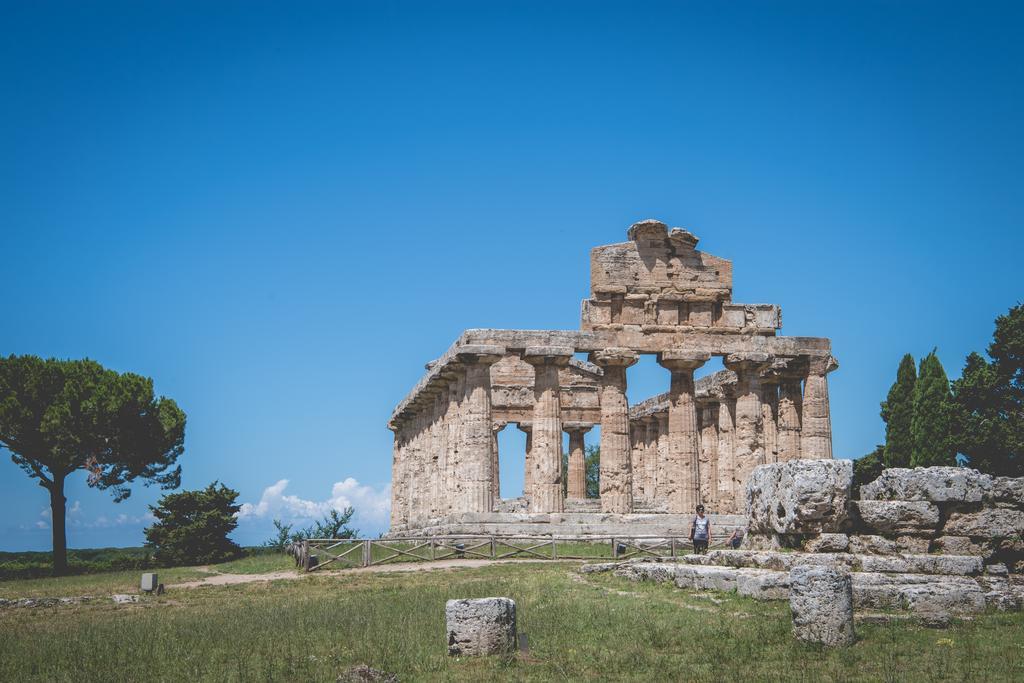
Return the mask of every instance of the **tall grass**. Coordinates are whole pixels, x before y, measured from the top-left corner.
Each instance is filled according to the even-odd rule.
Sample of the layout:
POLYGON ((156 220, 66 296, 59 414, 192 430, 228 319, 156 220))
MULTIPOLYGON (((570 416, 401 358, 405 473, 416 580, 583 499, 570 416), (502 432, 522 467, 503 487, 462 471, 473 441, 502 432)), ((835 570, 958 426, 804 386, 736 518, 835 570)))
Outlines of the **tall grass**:
POLYGON ((990 614, 940 632, 904 622, 858 626, 859 641, 850 649, 830 651, 800 644, 791 638, 787 604, 754 602, 728 593, 714 596, 718 602, 665 585, 635 584, 609 576, 577 577, 574 564, 552 562, 404 573, 313 575, 297 580, 173 591, 126 607, 103 602, 68 608, 0 610, 0 680, 103 681, 333 681, 343 669, 360 663, 397 673, 404 681, 557 680, 851 680, 1022 680, 1023 672, 1024 618, 1019 614, 990 614), (445 654, 444 605, 448 598, 508 596, 516 600, 520 631, 529 635, 529 654, 475 660, 450 658, 445 654))

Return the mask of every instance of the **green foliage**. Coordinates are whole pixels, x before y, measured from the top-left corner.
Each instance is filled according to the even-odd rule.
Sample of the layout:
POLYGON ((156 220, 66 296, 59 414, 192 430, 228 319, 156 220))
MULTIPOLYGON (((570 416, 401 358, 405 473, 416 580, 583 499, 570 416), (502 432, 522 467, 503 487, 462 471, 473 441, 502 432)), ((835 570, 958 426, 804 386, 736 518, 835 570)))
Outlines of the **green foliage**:
POLYGON ((293 524, 286 524, 277 519, 273 520, 276 533, 261 546, 265 548, 284 551, 288 544, 306 539, 349 539, 358 537, 358 530, 348 527, 355 510, 350 506, 343 511, 333 509, 320 520, 303 529, 295 530, 293 524))
POLYGON ((899 365, 896 380, 890 388, 886 401, 881 403, 881 416, 886 425, 886 439, 884 447, 884 467, 909 467, 913 445, 911 430, 915 387, 917 377, 913 355, 905 354, 899 365))
POLYGON ((991 362, 975 352, 967 356, 961 377, 953 383, 954 429, 956 450, 968 458, 970 466, 989 473, 1008 476, 1024 476, 1024 306, 1018 305, 996 319, 993 340, 988 350, 991 362))
POLYGON ((951 466, 956 464, 952 435, 952 422, 953 414, 949 380, 934 350, 922 359, 914 392, 913 414, 911 422, 911 431, 913 442, 910 465, 914 467, 942 466, 951 466))
POLYGON ((235 503, 239 493, 215 481, 205 489, 168 494, 162 497, 157 506, 149 506, 157 521, 145 530, 146 546, 154 549, 154 556, 158 563, 167 566, 224 562, 238 556, 242 550, 227 536, 237 527, 236 514, 241 507, 235 503))
POLYGON ((600 498, 599 478, 600 470, 600 445, 590 445, 585 447, 585 465, 586 487, 586 494, 587 498, 600 498))
POLYGON ((186 416, 172 399, 154 397, 152 380, 132 373, 118 374, 91 360, 62 360, 14 355, 0 359, 0 445, 11 452, 14 463, 50 493, 52 515, 54 572, 61 573, 67 569, 64 484, 67 477, 79 469, 89 471, 88 484, 101 489, 111 489, 115 501, 123 501, 132 493, 127 485, 139 478, 167 489, 180 486, 180 467, 175 464, 183 449, 186 416))
MULTIPOLYGON (((156 566, 150 550, 143 548, 100 548, 92 549, 68 550, 68 574, 88 574, 113 571, 150 569, 156 566)), ((53 573, 52 554, 48 552, 25 552, 0 552, 0 580, 32 578, 49 576, 53 573)))
POLYGON ((878 478, 886 466, 884 453, 886 448, 879 444, 874 451, 853 461, 854 470, 853 483, 853 491, 854 497, 859 498, 859 494, 861 486, 871 482, 878 478))

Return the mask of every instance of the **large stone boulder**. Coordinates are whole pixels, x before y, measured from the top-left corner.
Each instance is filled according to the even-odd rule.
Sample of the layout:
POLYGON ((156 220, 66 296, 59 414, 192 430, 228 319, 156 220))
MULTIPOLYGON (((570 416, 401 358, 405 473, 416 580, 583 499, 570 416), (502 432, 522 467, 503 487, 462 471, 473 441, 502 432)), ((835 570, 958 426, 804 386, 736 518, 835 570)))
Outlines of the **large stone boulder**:
POLYGON ((794 460, 787 462, 760 466, 754 469, 749 478, 746 491, 746 508, 749 532, 753 534, 816 534, 842 531, 848 516, 853 474, 852 460, 794 460))
POLYGON ((516 613, 514 600, 502 597, 449 600, 446 604, 446 626, 448 649, 448 654, 454 656, 478 656, 503 653, 514 650, 516 643, 516 613))
POLYGON ((989 496, 993 486, 993 478, 976 470, 958 467, 892 468, 883 470, 882 474, 872 482, 861 487, 859 496, 863 500, 890 500, 944 502, 977 503, 989 496))
POLYGON ((794 636, 801 641, 821 644, 832 647, 850 645, 855 641, 853 610, 853 593, 851 577, 849 571, 835 567, 799 565, 791 570, 789 580, 789 596, 794 636))

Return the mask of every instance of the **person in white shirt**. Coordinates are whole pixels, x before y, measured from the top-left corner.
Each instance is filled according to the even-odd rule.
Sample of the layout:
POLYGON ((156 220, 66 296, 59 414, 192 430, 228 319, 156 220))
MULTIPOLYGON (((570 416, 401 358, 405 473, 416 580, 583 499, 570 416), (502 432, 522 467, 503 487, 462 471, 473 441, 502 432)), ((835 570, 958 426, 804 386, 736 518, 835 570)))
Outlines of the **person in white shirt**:
POLYGON ((706 552, 711 539, 711 530, 709 518, 705 516, 705 509, 703 505, 696 506, 696 516, 691 527, 690 538, 693 544, 695 553, 702 554, 706 552))

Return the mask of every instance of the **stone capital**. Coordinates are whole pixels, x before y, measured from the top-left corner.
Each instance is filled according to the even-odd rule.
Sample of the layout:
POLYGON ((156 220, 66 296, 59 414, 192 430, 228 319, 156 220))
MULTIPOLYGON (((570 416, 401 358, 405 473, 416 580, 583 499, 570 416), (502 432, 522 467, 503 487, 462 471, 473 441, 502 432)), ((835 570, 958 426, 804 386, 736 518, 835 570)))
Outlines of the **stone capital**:
POLYGON ((552 346, 532 346, 526 347, 522 355, 522 359, 529 364, 537 366, 542 365, 554 365, 559 367, 563 367, 567 366, 574 353, 574 349, 570 347, 552 346))
POLYGON ((769 362, 769 355, 765 353, 734 353, 724 357, 724 365, 729 369, 735 372, 748 372, 761 369, 769 362))
POLYGON ((808 370, 808 374, 819 375, 825 375, 839 368, 839 362, 830 354, 818 356, 809 356, 808 370))
POLYGON ((504 347, 492 345, 473 344, 475 345, 464 345, 458 348, 456 352, 456 356, 460 362, 467 364, 484 364, 489 365, 495 363, 503 357, 506 351, 504 347))
POLYGON ((630 349, 624 348, 613 347, 590 352, 590 361, 595 364, 602 367, 622 367, 627 368, 635 364, 638 360, 638 354, 630 349))
POLYGON ((567 433, 573 433, 577 432, 584 434, 591 430, 595 426, 591 423, 571 421, 573 422, 562 422, 562 429, 567 433))
POLYGON ((669 350, 658 354, 657 362, 667 369, 674 371, 694 370, 700 367, 710 359, 710 354, 705 352, 699 352, 683 350, 669 350))

